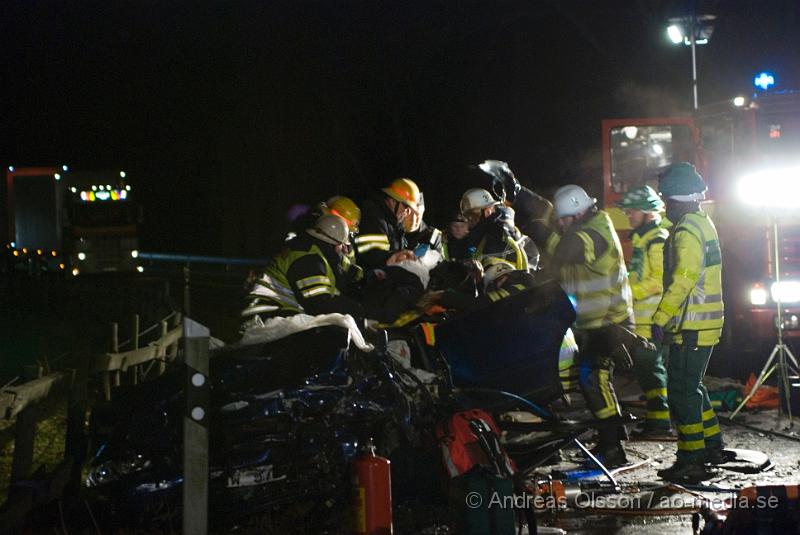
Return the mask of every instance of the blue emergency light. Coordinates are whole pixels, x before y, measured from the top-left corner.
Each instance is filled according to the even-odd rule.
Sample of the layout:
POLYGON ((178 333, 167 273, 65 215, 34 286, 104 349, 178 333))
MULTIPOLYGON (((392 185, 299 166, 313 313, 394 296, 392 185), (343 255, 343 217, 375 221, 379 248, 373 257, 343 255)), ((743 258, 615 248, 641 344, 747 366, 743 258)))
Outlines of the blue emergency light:
POLYGON ((775 75, 769 72, 763 71, 753 78, 753 83, 756 88, 761 89, 765 91, 771 87, 775 85, 775 75))

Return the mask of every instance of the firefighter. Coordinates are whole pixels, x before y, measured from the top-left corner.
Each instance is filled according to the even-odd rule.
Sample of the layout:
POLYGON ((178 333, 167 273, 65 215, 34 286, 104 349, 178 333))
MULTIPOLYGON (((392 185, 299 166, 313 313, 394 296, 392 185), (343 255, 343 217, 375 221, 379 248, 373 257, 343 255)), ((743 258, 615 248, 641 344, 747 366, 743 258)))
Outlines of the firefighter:
MULTIPOLYGON (((536 221, 549 223, 552 215, 553 207, 548 200, 520 184, 507 162, 496 160, 487 160, 475 166, 491 178, 491 190, 495 197, 504 205, 513 209, 515 214, 515 223, 523 235, 531 236, 533 227, 536 221)), ((529 263, 536 266, 539 262, 540 252, 533 240, 526 247, 529 263)))
POLYGON ((700 209, 699 202, 705 198, 706 184, 693 166, 685 162, 671 165, 659 180, 659 190, 666 203, 667 218, 674 223, 664 249, 664 292, 653 318, 653 340, 662 341, 666 330, 671 338, 667 370, 670 409, 678 431, 677 460, 672 467, 659 471, 659 476, 670 481, 700 481, 710 476, 703 463, 720 464, 727 461, 718 422, 705 387, 702 381, 713 349, 720 339, 724 318, 721 275, 721 254, 717 231, 709 216, 700 209))
POLYGON ((440 230, 427 224, 423 219, 425 210, 424 195, 420 192, 417 205, 418 209, 405 219, 403 224, 409 250, 415 251, 416 255, 420 257, 428 250, 435 250, 443 256, 443 236, 440 230))
POLYGON ((468 250, 467 238, 469 233, 469 227, 466 219, 459 210, 452 215, 447 224, 442 240, 442 252, 445 260, 462 260, 470 257, 468 250))
POLYGON ((414 258, 414 253, 408 250, 403 221, 417 211, 420 194, 417 184, 407 178, 399 178, 381 190, 383 194, 379 199, 365 201, 359 235, 354 238, 356 257, 359 265, 366 270, 380 268, 414 258))
POLYGON ((263 324, 264 320, 278 316, 289 316, 301 313, 313 315, 336 312, 364 318, 364 311, 359 303, 343 295, 338 287, 335 268, 346 254, 349 243, 349 230, 346 221, 337 215, 327 214, 319 217, 315 225, 286 243, 284 247, 270 262, 252 287, 248 296, 248 304, 241 314, 243 323, 242 330, 263 324))
MULTIPOLYGON (((330 214, 336 215, 344 219, 347 224, 351 237, 358 233, 361 216, 361 210, 353 200, 344 196, 333 196, 323 202, 318 203, 315 209, 298 218, 292 225, 285 242, 313 227, 321 215, 330 214)), ((356 293, 357 286, 363 278, 363 270, 357 265, 353 248, 348 248, 347 254, 343 256, 339 265, 334 268, 337 273, 337 280, 341 279, 342 283, 341 288, 344 293, 356 293)))
POLYGON ((490 256, 508 260, 514 265, 515 269, 529 270, 528 258, 520 242, 528 239, 514 227, 513 218, 513 210, 506 207, 502 207, 500 202, 496 201, 488 191, 480 188, 472 188, 463 194, 460 203, 461 214, 467 219, 469 230, 469 246, 475 248, 474 258, 482 262, 485 257, 490 256))
POLYGON ((631 225, 632 257, 628 275, 633 299, 635 332, 655 343, 656 350, 637 348, 634 361, 635 372, 646 399, 646 415, 644 425, 637 435, 642 438, 657 438, 672 435, 667 395, 667 376, 663 349, 660 343, 652 340, 652 318, 661 299, 663 288, 663 248, 669 233, 663 224, 660 213, 664 208, 664 203, 650 186, 644 185, 628 192, 617 206, 624 210, 631 225))
MULTIPOLYGON (((621 353, 613 350, 608 327, 633 325, 632 300, 621 245, 607 212, 597 209, 595 201, 578 185, 566 185, 557 190, 554 197, 554 207, 560 234, 543 221, 532 222, 533 238, 551 259, 550 269, 557 274, 565 291, 574 301, 576 308, 575 334, 580 348, 580 385, 589 406, 595 417, 602 420, 621 416, 621 411, 612 382, 615 364, 627 369, 633 363, 621 353)), ((608 466, 618 466, 628 462, 621 440, 626 437, 624 426, 605 425, 598 429, 598 443, 594 450, 608 466)))

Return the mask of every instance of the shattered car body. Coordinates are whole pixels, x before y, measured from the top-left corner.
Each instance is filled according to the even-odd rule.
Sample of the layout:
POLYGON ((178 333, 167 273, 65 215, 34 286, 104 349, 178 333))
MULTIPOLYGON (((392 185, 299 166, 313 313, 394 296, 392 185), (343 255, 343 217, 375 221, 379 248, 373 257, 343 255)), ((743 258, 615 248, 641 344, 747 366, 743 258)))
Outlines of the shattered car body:
MULTIPOLYGON (((210 421, 210 509, 213 521, 227 523, 286 504, 312 499, 333 509, 350 499, 348 468, 360 445, 372 437, 381 453, 391 458, 399 452, 434 446, 430 440, 436 420, 457 404, 479 403, 470 399, 470 389, 500 391, 545 404, 559 395, 558 358, 560 342, 574 318, 574 309, 556 283, 544 283, 536 288, 467 315, 437 324, 435 344, 425 343, 419 326, 389 332, 389 339, 408 341, 412 353, 409 367, 396 361, 383 350, 363 354, 351 346, 347 330, 334 327, 317 328, 270 343, 231 346, 212 352, 210 377, 212 406, 210 421)), ((181 422, 186 410, 183 389, 183 371, 179 365, 175 371, 148 383, 119 391, 111 405, 93 415, 96 448, 86 482, 96 499, 108 504, 113 512, 152 510, 164 502, 179 506, 182 486, 182 449, 181 422)), ((393 488, 403 495, 404 476, 393 467, 393 488)), ((509 403, 501 397, 499 406, 509 403)))

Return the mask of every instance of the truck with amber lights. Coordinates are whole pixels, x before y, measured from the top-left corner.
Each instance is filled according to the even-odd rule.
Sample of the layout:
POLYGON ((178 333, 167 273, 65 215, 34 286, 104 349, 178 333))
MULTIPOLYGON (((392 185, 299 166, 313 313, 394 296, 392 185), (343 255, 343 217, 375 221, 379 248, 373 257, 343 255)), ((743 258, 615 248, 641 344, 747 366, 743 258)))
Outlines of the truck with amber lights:
POLYGON ((61 271, 76 276, 90 273, 142 271, 138 261, 138 231, 141 220, 141 210, 137 204, 125 171, 104 172, 72 171, 66 165, 58 167, 8 167, 6 173, 9 222, 9 242, 6 247, 11 266, 18 271, 36 272, 49 271, 61 271))
POLYGON ((777 304, 780 298, 784 336, 790 339, 800 339, 800 176, 800 93, 791 91, 772 91, 701 107, 692 116, 612 119, 602 121, 603 184, 602 189, 604 205, 609 211, 628 252, 630 227, 626 217, 615 205, 627 191, 641 184, 657 187, 659 174, 670 164, 683 161, 693 162, 707 181, 709 189, 703 209, 711 213, 719 232, 723 252, 724 296, 726 307, 726 321, 723 341, 737 358, 730 358, 731 373, 737 375, 753 368, 756 359, 767 356, 776 336, 777 304), (780 260, 780 274, 775 269, 776 250, 780 260), (779 230, 776 243, 775 222, 779 230))

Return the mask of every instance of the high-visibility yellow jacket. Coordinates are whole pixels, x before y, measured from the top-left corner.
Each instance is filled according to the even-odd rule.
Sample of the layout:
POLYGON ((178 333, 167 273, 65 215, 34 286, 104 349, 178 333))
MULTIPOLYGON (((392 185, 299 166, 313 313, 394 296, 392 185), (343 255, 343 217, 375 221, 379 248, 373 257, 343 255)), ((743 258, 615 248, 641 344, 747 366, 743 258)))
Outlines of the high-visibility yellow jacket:
POLYGON ((651 337, 652 318, 661 300, 663 289, 663 250, 665 242, 669 234, 660 221, 652 221, 635 230, 631 234, 632 248, 632 257, 628 275, 633 299, 635 330, 638 334, 647 338, 651 337))
POLYGON ((606 212, 600 210, 562 236, 552 233, 546 240, 546 250, 551 256, 553 262, 559 266, 559 276, 564 290, 575 299, 577 316, 575 327, 581 329, 594 329, 605 325, 632 322, 632 298, 623 257, 622 248, 612 222, 606 212), (569 242, 581 244, 581 254, 567 253, 558 246, 569 242))
POLYGON ((681 343, 687 331, 697 331, 697 346, 712 346, 718 344, 724 320, 724 306, 722 293, 721 254, 717 231, 711 219, 702 210, 684 215, 675 225, 665 245, 664 293, 652 322, 675 334, 674 342, 681 343))
POLYGON ((337 285, 335 273, 331 265, 334 259, 326 257, 319 244, 306 237, 298 237, 288 243, 286 247, 272 259, 249 293, 247 305, 241 313, 242 320, 251 320, 257 315, 263 319, 275 316, 287 316, 304 312, 313 315, 333 312, 348 313, 358 315, 362 314, 362 308, 360 304, 342 295, 337 285))

